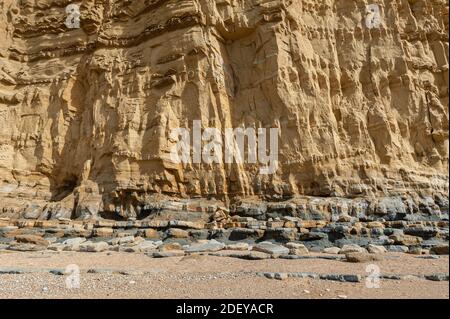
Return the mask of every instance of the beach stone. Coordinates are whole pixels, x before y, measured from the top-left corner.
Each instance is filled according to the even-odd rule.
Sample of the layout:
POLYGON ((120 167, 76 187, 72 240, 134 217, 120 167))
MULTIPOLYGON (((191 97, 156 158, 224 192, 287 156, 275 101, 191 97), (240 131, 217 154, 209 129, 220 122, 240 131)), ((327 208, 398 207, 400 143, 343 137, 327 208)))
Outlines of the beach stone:
POLYGON ((134 243, 135 241, 135 237, 133 236, 128 236, 120 238, 119 237, 118 244, 120 245, 134 243))
POLYGON ((309 254, 309 251, 305 245, 297 243, 288 243, 284 245, 289 249, 289 253, 292 255, 302 255, 309 254))
POLYGON ((339 254, 339 253, 341 249, 338 247, 331 247, 323 249, 323 253, 330 254, 339 254))
POLYGON ((101 252, 106 250, 109 249, 109 246, 107 242, 99 241, 101 242, 94 242, 88 241, 79 245, 79 251, 84 252, 101 252))
POLYGON ((409 249, 408 253, 414 255, 422 255, 424 251, 420 246, 411 246, 413 247, 409 247, 409 249))
POLYGON ((207 242, 198 244, 194 244, 184 250, 189 253, 210 252, 215 252, 221 250, 225 248, 225 244, 219 242, 213 239, 207 242))
POLYGON ((355 244, 347 244, 349 245, 344 245, 339 252, 339 254, 345 254, 354 252, 363 253, 367 253, 367 251, 366 249, 359 246, 355 244))
POLYGON ((377 261, 381 260, 377 255, 360 252, 351 252, 345 254, 346 258, 346 261, 353 263, 361 263, 373 261, 377 261))
POLYGON ((430 249, 430 253, 436 255, 449 255, 449 245, 447 244, 443 244, 445 245, 439 245, 435 246, 430 249))
POLYGON ((75 251, 79 249, 79 245, 87 241, 85 240, 87 239, 80 237, 76 237, 78 238, 71 238, 64 241, 63 240, 63 245, 66 246, 62 249, 65 251, 75 251))
POLYGON ((271 243, 272 242, 263 242, 256 244, 253 248, 254 252, 255 251, 266 253, 272 255, 278 255, 289 254, 289 249, 285 247, 271 243))
POLYGON ((399 245, 390 245, 386 247, 389 252, 402 253, 406 253, 410 250, 409 249, 407 246, 399 245))
POLYGON ((119 246, 119 251, 130 252, 135 253, 142 252, 147 253, 155 250, 159 247, 150 241, 143 241, 135 245, 123 247, 119 246))
POLYGON ((387 249, 383 246, 376 245, 370 244, 367 247, 368 252, 372 254, 383 254, 387 252, 387 249))
POLYGON ((326 274, 322 275, 319 275, 319 278, 323 280, 337 281, 342 282, 350 282, 352 283, 359 282, 363 279, 362 278, 360 275, 356 275, 350 274, 352 275, 342 274, 326 274))

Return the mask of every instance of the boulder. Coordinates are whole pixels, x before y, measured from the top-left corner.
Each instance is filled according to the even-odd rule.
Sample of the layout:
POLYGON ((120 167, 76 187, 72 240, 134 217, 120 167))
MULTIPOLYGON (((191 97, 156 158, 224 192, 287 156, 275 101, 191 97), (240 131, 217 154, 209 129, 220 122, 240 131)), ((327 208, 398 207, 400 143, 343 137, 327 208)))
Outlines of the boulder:
POLYGON ((382 260, 377 255, 365 253, 363 252, 351 252, 345 254, 346 257, 346 261, 354 263, 362 263, 382 260))
POLYGON ((363 253, 367 253, 367 251, 365 248, 358 246, 360 245, 352 244, 347 244, 349 245, 344 245, 341 249, 339 253, 340 254, 345 254, 354 252, 363 253))
POLYGON ((288 243, 284 245, 289 249, 289 253, 292 255, 298 255, 298 256, 302 255, 309 254, 309 251, 305 245, 297 243, 288 243))
POLYGON ((368 252, 372 254, 383 254, 387 252, 387 249, 383 246, 376 245, 370 244, 367 247, 368 252))

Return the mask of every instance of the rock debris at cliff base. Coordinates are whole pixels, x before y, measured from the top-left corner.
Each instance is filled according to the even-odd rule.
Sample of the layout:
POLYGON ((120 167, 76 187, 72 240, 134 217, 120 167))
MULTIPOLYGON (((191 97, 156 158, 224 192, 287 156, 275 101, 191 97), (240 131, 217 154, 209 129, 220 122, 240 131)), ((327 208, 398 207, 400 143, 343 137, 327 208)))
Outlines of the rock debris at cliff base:
POLYGON ((184 220, 217 223, 234 215, 264 220, 284 216, 330 222, 344 215, 359 221, 446 221, 448 217, 448 3, 442 0, 424 1, 376 1, 381 10, 381 26, 370 30, 364 26, 367 1, 291 1, 287 0, 231 1, 194 0, 126 1, 80 1, 81 16, 80 29, 67 29, 65 8, 71 1, 24 1, 0 0, 0 196, 0 216, 13 220, 34 219, 184 220), (174 164, 167 158, 173 143, 169 137, 171 128, 189 127, 194 120, 201 120, 204 127, 227 128, 232 127, 279 128, 279 166, 275 175, 260 175, 257 165, 174 164), (195 200, 186 204, 187 197, 195 200))

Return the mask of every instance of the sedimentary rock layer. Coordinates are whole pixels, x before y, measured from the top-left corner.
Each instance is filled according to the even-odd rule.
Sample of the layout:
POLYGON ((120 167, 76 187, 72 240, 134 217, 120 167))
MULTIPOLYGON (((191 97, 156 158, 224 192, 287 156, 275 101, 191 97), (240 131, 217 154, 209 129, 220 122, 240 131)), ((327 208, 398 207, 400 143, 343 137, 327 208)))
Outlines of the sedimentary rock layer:
POLYGON ((154 212, 159 203, 180 198, 210 199, 243 206, 246 201, 279 200, 309 196, 314 206, 314 197, 361 198, 377 202, 371 211, 377 211, 378 198, 394 198, 394 206, 410 207, 409 213, 448 207, 448 1, 378 0, 382 21, 379 28, 369 29, 364 25, 367 1, 355 0, 294 1, 290 0, 124 0, 82 1, 54 0, 24 1, 0 0, 0 198, 0 215, 17 218, 97 218, 99 213, 111 218, 142 218, 154 212), (257 164, 174 164, 169 155, 175 141, 169 137, 172 127, 192 127, 193 120, 200 120, 204 128, 279 128, 279 165, 275 174, 261 175, 257 164), (81 15, 80 29, 70 29, 64 23, 67 17, 65 9, 71 3, 79 3, 81 15))

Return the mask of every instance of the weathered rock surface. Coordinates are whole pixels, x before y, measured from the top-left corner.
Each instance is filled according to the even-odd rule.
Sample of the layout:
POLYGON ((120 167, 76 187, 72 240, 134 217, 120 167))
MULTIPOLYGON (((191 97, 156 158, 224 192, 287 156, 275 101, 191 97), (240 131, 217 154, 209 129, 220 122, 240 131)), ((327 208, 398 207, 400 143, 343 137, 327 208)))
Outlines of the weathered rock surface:
MULTIPOLYGON (((288 0, 254 1, 173 0, 155 1, 82 1, 80 29, 70 29, 65 26, 66 12, 61 2, 0 0, 0 186, 0 216, 31 219, 144 218, 157 212, 159 217, 172 220, 184 216, 205 222, 211 216, 220 217, 230 202, 237 202, 236 213, 262 220, 287 215, 309 220, 338 218, 343 222, 365 214, 383 217, 416 219, 423 215, 439 219, 448 212, 448 1, 379 1, 382 14, 380 28, 369 30, 364 24, 366 2, 327 0, 320 3, 288 0), (173 164, 167 155, 175 142, 169 136, 171 127, 192 127, 192 120, 201 120, 202 126, 223 129, 229 127, 279 128, 279 165, 275 175, 260 175, 256 164, 173 164), (259 199, 276 200, 292 197, 299 198, 286 205, 260 203, 259 199), (218 199, 183 201, 180 197, 195 197, 218 199), (358 195, 362 200, 344 200, 358 195)), ((285 231, 281 234, 288 242, 296 236, 295 231, 285 231)), ((410 233, 419 236, 432 234, 411 229, 410 233)), ((106 227, 99 234, 111 234, 106 227)), ((304 235, 312 240, 320 237, 304 235)))
POLYGON ((367 262, 380 260, 380 257, 377 255, 360 252, 352 252, 345 254, 347 262, 358 263, 362 263, 367 262))
POLYGON ((288 248, 278 245, 268 242, 261 242, 254 246, 253 249, 255 251, 264 253, 272 255, 278 255, 289 254, 290 250, 288 248))

